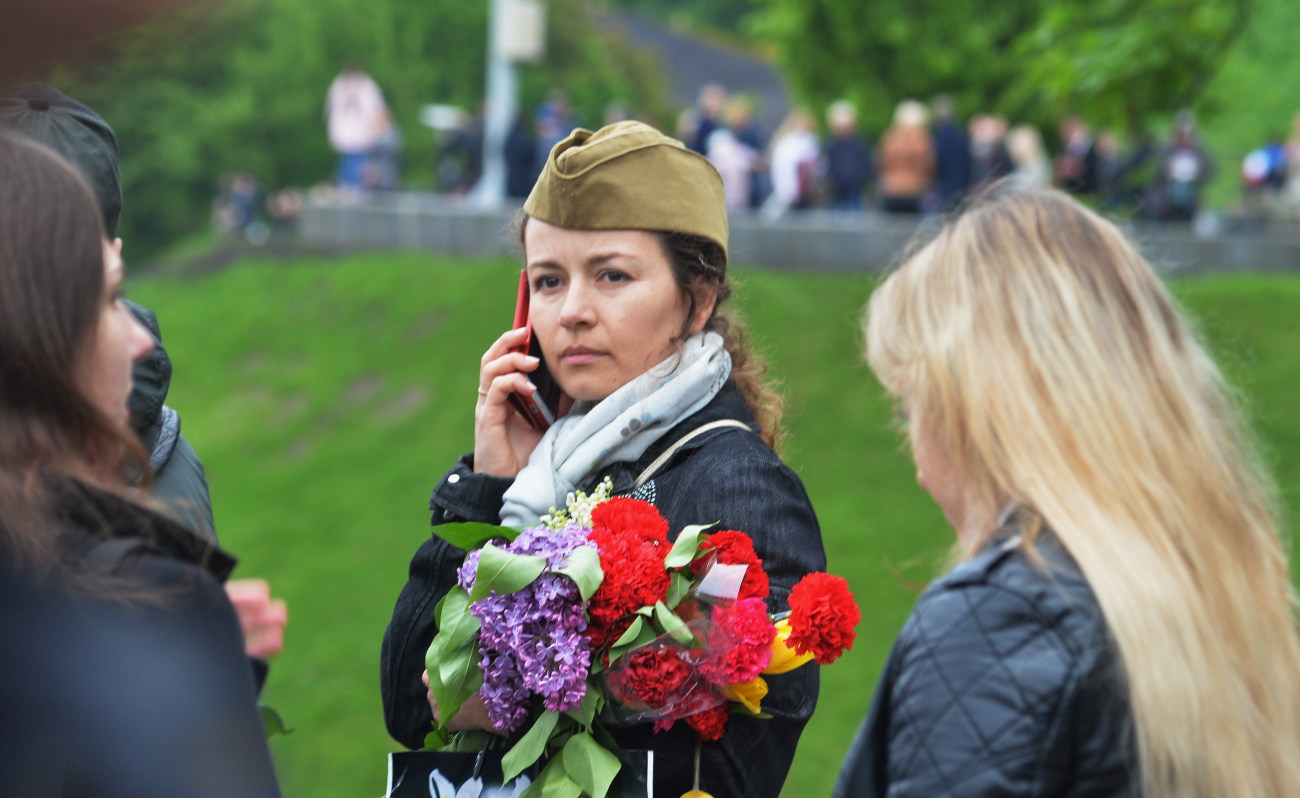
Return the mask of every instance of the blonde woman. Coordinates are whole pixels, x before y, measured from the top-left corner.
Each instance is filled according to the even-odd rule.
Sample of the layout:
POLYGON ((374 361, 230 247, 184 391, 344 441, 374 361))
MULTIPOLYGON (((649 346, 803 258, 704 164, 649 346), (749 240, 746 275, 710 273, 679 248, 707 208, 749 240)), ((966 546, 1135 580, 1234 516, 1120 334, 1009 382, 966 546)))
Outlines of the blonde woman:
POLYGON ((924 593, 895 644, 870 713, 841 773, 838 796, 1144 796, 1148 798, 1281 798, 1300 795, 1300 655, 1287 562, 1279 536, 1269 479, 1254 458, 1229 389, 1150 266, 1112 224, 1059 193, 1004 188, 961 215, 889 277, 870 299, 866 324, 868 362, 906 414, 919 479, 955 526, 962 562, 924 593))

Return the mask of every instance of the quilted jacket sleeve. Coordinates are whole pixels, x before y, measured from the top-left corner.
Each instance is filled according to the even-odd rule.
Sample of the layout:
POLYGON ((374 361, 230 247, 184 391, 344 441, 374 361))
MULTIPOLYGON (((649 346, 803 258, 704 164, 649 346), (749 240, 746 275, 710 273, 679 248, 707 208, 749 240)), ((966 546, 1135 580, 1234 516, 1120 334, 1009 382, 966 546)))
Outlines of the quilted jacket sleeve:
POLYGON ((887 793, 890 798, 944 798, 1061 795, 1071 770, 1069 737, 1081 685, 1089 676, 1081 665, 1081 650, 1063 621, 1068 613, 1045 613, 1036 598, 999 583, 950 584, 924 595, 902 633, 891 666, 894 670, 887 697, 889 711, 885 762, 887 793))

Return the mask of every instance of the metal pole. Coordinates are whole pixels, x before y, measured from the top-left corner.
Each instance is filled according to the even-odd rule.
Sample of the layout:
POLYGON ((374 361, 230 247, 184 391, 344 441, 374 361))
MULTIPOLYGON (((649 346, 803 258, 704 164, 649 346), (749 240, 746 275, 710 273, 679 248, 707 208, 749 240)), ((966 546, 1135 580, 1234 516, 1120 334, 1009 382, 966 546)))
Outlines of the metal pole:
POLYGON ((504 145, 517 108, 517 86, 515 67, 503 52, 505 28, 509 23, 505 13, 508 0, 491 0, 489 15, 487 79, 483 126, 483 167, 480 179, 474 191, 477 204, 483 207, 495 208, 503 205, 505 193, 504 145))

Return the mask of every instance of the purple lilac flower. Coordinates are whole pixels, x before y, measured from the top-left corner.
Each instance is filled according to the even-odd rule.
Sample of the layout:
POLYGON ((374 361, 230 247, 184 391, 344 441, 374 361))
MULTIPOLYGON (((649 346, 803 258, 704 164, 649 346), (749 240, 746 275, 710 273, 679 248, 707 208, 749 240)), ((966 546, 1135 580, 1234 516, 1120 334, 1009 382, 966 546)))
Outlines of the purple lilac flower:
POLYGON ((509 653, 485 653, 479 664, 484 674, 484 683, 478 692, 485 704, 490 721, 496 729, 507 732, 517 729, 527 717, 529 693, 522 685, 516 662, 509 653))
MULTIPOLYGON (((504 597, 494 591, 471 606, 471 613, 482 621, 478 644, 483 657, 484 685, 480 692, 496 730, 506 733, 514 732, 526 718, 530 695, 540 695, 547 710, 562 711, 576 709, 584 698, 591 657, 590 643, 584 634, 587 624, 584 605, 576 585, 568 577, 546 571, 529 585, 504 597)), ((574 549, 586 543, 587 528, 571 523, 559 531, 541 527, 528 528, 504 550, 546 557, 549 567, 559 567, 574 549)), ((458 574, 462 587, 471 588, 478 566, 477 552, 472 552, 458 574)))

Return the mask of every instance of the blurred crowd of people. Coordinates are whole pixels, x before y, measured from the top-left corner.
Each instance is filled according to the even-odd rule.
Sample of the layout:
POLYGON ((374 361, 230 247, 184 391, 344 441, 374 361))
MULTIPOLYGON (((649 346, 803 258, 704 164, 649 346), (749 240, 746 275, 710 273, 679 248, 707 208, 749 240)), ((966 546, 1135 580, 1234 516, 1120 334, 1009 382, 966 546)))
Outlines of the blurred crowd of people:
POLYGON ((723 87, 713 84, 704 88, 696 105, 681 115, 677 135, 711 160, 722 174, 732 210, 751 210, 772 218, 791 211, 821 208, 848 212, 872 208, 903 215, 952 211, 965 197, 1006 176, 1035 187, 1055 186, 1106 209, 1153 219, 1190 220, 1198 213, 1204 187, 1214 171, 1211 159, 1201 141, 1192 114, 1180 112, 1164 142, 1148 136, 1125 147, 1115 131, 1094 131, 1086 120, 1073 115, 1060 121, 1055 151, 1048 148, 1041 131, 1027 124, 1012 126, 1001 116, 979 112, 963 123, 946 95, 927 104, 909 98, 898 105, 887 128, 873 142, 859 126, 857 107, 847 99, 834 102, 826 109, 824 135, 813 113, 796 109, 768 139, 754 128, 752 110, 745 97, 728 97, 723 87))
MULTIPOLYGON (((679 114, 674 135, 692 149, 708 157, 723 177, 729 211, 770 218, 810 209, 857 212, 873 209, 896 214, 930 214, 950 212, 969 196, 1006 177, 1033 187, 1057 187, 1105 211, 1151 220, 1192 222, 1202 209, 1202 196, 1216 169, 1191 111, 1178 112, 1166 133, 1126 137, 1074 114, 1060 120, 1055 130, 1042 130, 1030 124, 1013 124, 998 114, 978 112, 963 120, 950 97, 941 95, 926 103, 911 98, 898 103, 886 128, 874 136, 860 125, 858 107, 846 98, 831 103, 820 116, 803 107, 793 111, 772 131, 762 129, 751 97, 711 82, 702 88, 695 103, 679 114)), ((349 64, 330 87, 326 104, 327 128, 338 162, 332 190, 345 200, 400 186, 398 152, 402 141, 378 85, 356 64, 349 64)), ((527 197, 551 148, 576 126, 597 127, 633 117, 624 103, 610 103, 600 119, 582 119, 562 91, 552 90, 538 107, 517 113, 503 146, 506 197, 517 201, 527 197)), ((1289 136, 1278 136, 1246 154, 1241 167, 1242 217, 1300 223, 1300 112, 1289 136)), ((433 154, 434 190, 451 195, 467 195, 481 179, 485 157, 482 108, 476 114, 459 110, 456 122, 438 132, 433 154)), ((237 174, 225 179, 217 213, 218 227, 260 235, 262 228, 239 223, 267 212, 273 225, 293 218, 295 206, 249 214, 246 188, 251 175, 237 174)))

